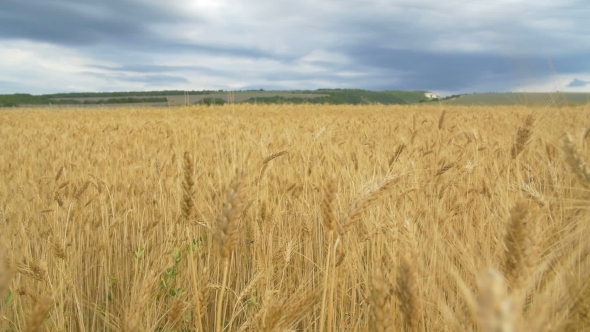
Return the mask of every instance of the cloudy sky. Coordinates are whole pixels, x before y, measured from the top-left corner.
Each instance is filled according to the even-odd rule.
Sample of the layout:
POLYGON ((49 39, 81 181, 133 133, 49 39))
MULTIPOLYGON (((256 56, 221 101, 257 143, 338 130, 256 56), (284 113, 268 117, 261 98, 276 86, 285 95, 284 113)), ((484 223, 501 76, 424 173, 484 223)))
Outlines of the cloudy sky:
POLYGON ((81 91, 133 91, 172 89, 200 90, 358 88, 377 90, 427 90, 443 94, 495 91, 590 91, 590 0, 355 0, 279 1, 263 0, 235 1, 213 0, 0 0, 0 93, 27 92, 33 94, 81 91))

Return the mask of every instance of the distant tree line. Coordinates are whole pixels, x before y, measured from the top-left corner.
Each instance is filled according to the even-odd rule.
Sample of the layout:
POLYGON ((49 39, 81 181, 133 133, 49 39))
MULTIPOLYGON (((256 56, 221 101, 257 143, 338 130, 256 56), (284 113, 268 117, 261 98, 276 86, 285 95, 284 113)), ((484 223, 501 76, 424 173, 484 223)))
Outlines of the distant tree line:
POLYGON ((71 99, 67 99, 63 100, 70 104, 85 104, 83 105, 92 104, 90 105, 97 104, 117 104, 140 103, 149 103, 166 102, 169 100, 165 97, 161 97, 139 98, 133 98, 129 97, 127 98, 114 98, 103 100, 88 100, 80 101, 71 99))
POLYGON ((142 97, 179 95, 183 95, 187 92, 192 95, 212 93, 220 92, 212 90, 194 91, 174 90, 165 90, 163 91, 139 91, 117 92, 103 92, 93 93, 89 92, 79 93, 62 93, 42 95, 51 98, 80 98, 103 97, 142 97))
MULTIPOLYGON (((427 101, 424 95, 424 91, 375 91, 356 89, 320 89, 312 91, 308 90, 281 91, 281 96, 272 95, 273 91, 265 92, 265 96, 251 96, 243 103, 280 104, 347 104, 356 105, 379 104, 407 104, 427 101), (284 96, 288 92, 299 95, 295 97, 284 96), (301 98, 302 94, 310 96, 301 98)), ((127 92, 85 93, 65 93, 41 95, 22 94, 0 95, 0 107, 8 107, 22 105, 67 105, 125 104, 134 103, 159 103, 169 101, 165 96, 184 95, 186 91, 174 90, 165 91, 127 92), (88 98, 100 98, 109 98, 107 99, 93 100, 88 98)), ((217 94, 202 99, 200 103, 206 105, 222 105, 228 102, 218 96, 225 91, 205 91, 189 91, 190 95, 198 95, 217 94)), ((255 90, 239 91, 243 93, 254 92, 258 93, 264 90, 255 90)))
POLYGON ((121 98, 114 98, 99 100, 88 100, 66 99, 52 99, 55 97, 48 97, 52 95, 44 95, 38 96, 27 94, 12 94, 10 95, 0 95, 0 107, 12 107, 22 105, 47 105, 51 104, 56 105, 87 105, 110 104, 146 103, 164 102, 168 101, 166 97, 153 97, 135 98, 131 97, 121 98))

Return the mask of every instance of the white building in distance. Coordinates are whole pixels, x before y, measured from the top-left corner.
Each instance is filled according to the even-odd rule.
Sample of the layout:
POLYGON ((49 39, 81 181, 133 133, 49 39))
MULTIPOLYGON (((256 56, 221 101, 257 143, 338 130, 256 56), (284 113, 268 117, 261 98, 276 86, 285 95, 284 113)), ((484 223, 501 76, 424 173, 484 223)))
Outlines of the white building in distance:
POLYGON ((439 96, 435 94, 430 92, 426 92, 425 95, 427 98, 431 99, 438 98, 436 99, 440 98, 439 96))

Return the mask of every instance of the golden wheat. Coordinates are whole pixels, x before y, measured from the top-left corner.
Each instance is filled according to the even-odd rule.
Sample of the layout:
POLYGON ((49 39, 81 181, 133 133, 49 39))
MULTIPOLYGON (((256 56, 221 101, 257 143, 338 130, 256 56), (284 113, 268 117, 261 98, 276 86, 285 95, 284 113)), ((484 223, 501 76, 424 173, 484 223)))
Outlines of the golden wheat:
POLYGON ((0 330, 103 331, 359 331, 374 330, 457 331, 555 331, 588 330, 590 259, 588 208, 588 137, 590 116, 586 108, 460 107, 442 110, 438 104, 401 106, 239 105, 212 107, 97 109, 18 109, 0 113, 0 184, 0 253, 0 330), (567 132, 582 132, 581 141, 568 136, 567 132))

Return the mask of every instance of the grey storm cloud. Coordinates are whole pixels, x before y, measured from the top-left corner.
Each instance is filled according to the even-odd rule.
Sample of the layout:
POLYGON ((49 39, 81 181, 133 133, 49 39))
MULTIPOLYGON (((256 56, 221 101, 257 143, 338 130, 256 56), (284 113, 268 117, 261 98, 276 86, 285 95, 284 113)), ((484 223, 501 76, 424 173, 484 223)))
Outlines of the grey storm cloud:
MULTIPOLYGON (((516 82, 547 78, 554 74, 553 70, 563 74, 575 73, 579 71, 590 67, 590 53, 564 56, 542 57, 531 55, 512 56, 489 53, 445 53, 427 51, 384 49, 372 43, 355 45, 344 51, 351 56, 356 64, 364 67, 377 68, 401 79, 401 83, 394 88, 419 89, 425 89, 464 90, 472 86, 481 86, 501 88, 502 82, 516 82)), ((505 90, 509 90, 512 86, 504 86, 505 90)))
POLYGON ((130 1, 94 1, 90 2, 49 0, 45 1, 23 0, 7 0, 0 7, 0 37, 6 38, 23 39, 69 45, 87 45, 99 42, 109 42, 137 37, 148 31, 148 23, 161 21, 166 16, 152 8, 130 1))
POLYGON ((121 72, 144 73, 156 73, 173 72, 194 71, 205 72, 211 74, 225 74, 228 72, 221 70, 216 70, 208 67, 202 66, 167 66, 163 65, 141 64, 124 64, 126 65, 112 66, 97 65, 91 66, 94 68, 111 72, 121 72))
POLYGON ((590 81, 578 80, 580 79, 573 79, 568 85, 568 87, 584 87, 590 85, 590 81))
MULTIPOLYGON (((391 76, 387 72, 379 73, 374 73, 360 77, 343 77, 338 73, 349 69, 349 65, 338 64, 327 61, 314 61, 314 63, 321 66, 323 70, 307 73, 296 70, 296 63, 297 59, 282 59, 285 64, 292 64, 295 69, 286 69, 279 72, 272 72, 264 74, 264 78, 267 83, 262 87, 266 89, 289 89, 294 88, 287 82, 308 82, 314 80, 333 82, 334 87, 356 87, 360 86, 370 89, 384 89, 387 85, 387 81, 391 81, 391 76)), ((256 80, 260 75, 256 70, 250 71, 246 69, 236 72, 231 69, 215 68, 195 65, 189 66, 181 66, 138 64, 126 64, 114 67, 101 65, 96 65, 91 67, 108 72, 108 74, 97 74, 89 73, 87 74, 112 79, 133 80, 132 76, 125 76, 117 74, 122 72, 153 77, 161 77, 161 73, 176 73, 180 76, 182 73, 191 72, 197 73, 205 77, 209 76, 238 77, 247 80, 256 80)), ((245 86, 244 89, 259 89, 260 86, 253 85, 251 86, 245 86)), ((333 86, 317 86, 328 88, 333 86)), ((155 82, 150 79, 149 82, 155 82)))
MULTIPOLYGON (((127 84, 139 83, 149 86, 185 86, 212 76, 219 88, 227 88, 229 81, 239 81, 244 86, 265 88, 318 87, 349 87, 379 90, 394 89, 422 89, 446 91, 505 91, 535 80, 546 80, 556 73, 578 77, 568 87, 586 87, 585 75, 590 75, 590 22, 590 3, 584 0, 559 0, 531 1, 526 0, 470 2, 461 0, 437 1, 432 0, 364 1, 359 0, 276 2, 257 0, 246 2, 179 0, 163 2, 151 0, 4 0, 0 6, 0 41, 27 41, 34 44, 48 44, 75 51, 87 60, 79 74, 86 78, 123 82, 116 87, 123 90, 127 84), (328 54, 317 58, 311 57, 317 50, 328 54)), ((12 77, 3 77, 0 92, 27 86, 14 73, 12 77)), ((92 82, 84 81, 85 86, 92 86, 92 82)))
POLYGON ((187 23, 207 26, 207 19, 200 16, 184 16, 182 12, 169 9, 164 5, 148 5, 138 0, 111 0, 89 1, 67 0, 6 0, 0 7, 0 38, 11 39, 21 39, 77 47, 89 47, 101 44, 104 48, 112 47, 120 50, 169 53, 192 52, 260 58, 268 55, 261 51, 251 47, 215 45, 203 43, 192 43, 176 40, 171 36, 162 36, 155 33, 157 24, 178 23, 187 23))
POLYGON ((96 77, 107 80, 119 81, 147 83, 149 85, 175 84, 178 83, 187 83, 189 82, 186 78, 181 76, 167 75, 147 74, 135 76, 128 76, 115 73, 113 74, 96 73, 90 72, 84 72, 83 74, 96 77))

